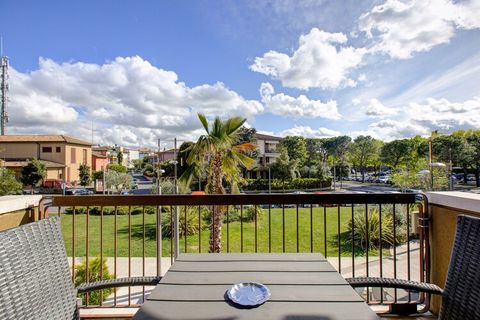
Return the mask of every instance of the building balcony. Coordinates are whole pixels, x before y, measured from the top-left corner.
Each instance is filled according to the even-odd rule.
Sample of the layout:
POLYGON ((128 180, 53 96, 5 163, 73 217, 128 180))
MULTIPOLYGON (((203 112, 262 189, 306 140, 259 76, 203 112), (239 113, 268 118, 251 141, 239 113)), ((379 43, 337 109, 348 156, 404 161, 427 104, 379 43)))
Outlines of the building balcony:
MULTIPOLYGON (((10 208, 1 201, 0 226, 4 228, 52 216, 60 216, 65 244, 72 274, 82 264, 87 264, 97 258, 104 260, 111 276, 117 278, 129 276, 162 276, 180 253, 206 253, 209 249, 209 227, 212 209, 218 205, 225 215, 222 233, 222 253, 268 253, 313 252, 322 254, 344 278, 371 276, 430 282, 444 287, 455 232, 456 218, 459 214, 480 216, 480 195, 455 192, 431 193, 426 195, 404 194, 309 194, 172 196, 61 196, 41 200, 35 198, 37 205, 24 201, 26 208, 10 208)), ((439 313, 440 299, 424 294, 408 292, 400 289, 363 288, 357 291, 377 313, 382 313, 398 307, 416 307, 419 312, 439 313)), ((105 295, 100 301, 85 301, 80 314, 85 317, 131 317, 151 291, 152 287, 118 289, 105 295)))

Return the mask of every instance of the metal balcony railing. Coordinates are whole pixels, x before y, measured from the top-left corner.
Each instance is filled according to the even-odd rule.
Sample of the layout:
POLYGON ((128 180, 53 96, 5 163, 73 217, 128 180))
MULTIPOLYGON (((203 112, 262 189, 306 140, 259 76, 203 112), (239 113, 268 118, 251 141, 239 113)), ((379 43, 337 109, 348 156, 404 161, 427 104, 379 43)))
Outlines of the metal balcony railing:
MULTIPOLYGON (((259 194, 255 195, 195 195, 63 196, 53 197, 51 204, 44 211, 43 217, 58 214, 61 218, 64 237, 68 255, 71 259, 72 278, 75 282, 77 265, 95 258, 106 259, 113 277, 129 276, 162 275, 180 252, 209 252, 209 230, 213 208, 220 207, 224 214, 224 222, 222 230, 222 252, 318 252, 325 256, 344 277, 367 276, 389 277, 423 281, 429 279, 428 224, 422 223, 428 220, 426 199, 423 195, 407 194, 259 194)), ((378 289, 366 288, 358 292, 371 304, 423 304, 428 311, 428 299, 421 294, 408 293, 398 289, 378 289)), ((140 292, 133 292, 131 288, 123 294, 116 292, 106 301, 101 297, 100 307, 138 306, 144 300, 147 289, 143 287, 140 292)), ((103 268, 97 278, 103 279, 103 268)), ((85 307, 93 306, 87 299, 85 307)))

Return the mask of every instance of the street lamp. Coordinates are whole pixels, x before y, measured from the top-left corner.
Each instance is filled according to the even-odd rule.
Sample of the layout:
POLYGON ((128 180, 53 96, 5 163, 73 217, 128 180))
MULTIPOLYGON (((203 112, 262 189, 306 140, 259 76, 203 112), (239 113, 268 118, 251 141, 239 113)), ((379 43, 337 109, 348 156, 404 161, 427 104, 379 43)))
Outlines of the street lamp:
POLYGON ((161 191, 160 178, 163 173, 165 173, 165 170, 158 168, 157 171, 157 180, 156 178, 157 186, 157 194, 161 195, 161 191))
POLYGON ((271 168, 272 167, 268 166, 268 173, 269 189, 269 195, 271 192, 271 168))
POLYGON ((433 162, 429 164, 430 168, 431 180, 431 189, 434 190, 434 179, 433 168, 447 167, 446 166, 444 163, 438 162, 433 162))

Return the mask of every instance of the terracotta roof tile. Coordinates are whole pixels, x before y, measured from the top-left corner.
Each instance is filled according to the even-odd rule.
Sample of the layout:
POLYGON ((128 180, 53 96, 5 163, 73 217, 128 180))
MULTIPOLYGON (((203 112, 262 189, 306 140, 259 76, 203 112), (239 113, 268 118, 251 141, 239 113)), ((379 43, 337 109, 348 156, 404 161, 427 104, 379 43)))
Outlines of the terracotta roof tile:
POLYGON ((79 139, 64 135, 5 135, 0 137, 0 143, 5 142, 3 143, 10 142, 14 143, 17 142, 62 142, 81 145, 91 146, 92 144, 88 142, 79 139))

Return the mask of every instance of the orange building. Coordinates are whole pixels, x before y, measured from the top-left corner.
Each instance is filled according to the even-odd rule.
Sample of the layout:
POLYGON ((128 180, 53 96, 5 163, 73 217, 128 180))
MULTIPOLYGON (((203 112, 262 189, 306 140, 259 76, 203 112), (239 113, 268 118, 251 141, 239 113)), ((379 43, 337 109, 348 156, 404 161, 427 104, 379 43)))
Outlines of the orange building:
POLYGON ((74 182, 79 180, 79 165, 84 164, 92 168, 92 152, 91 143, 67 136, 63 135, 5 135, 0 137, 0 157, 4 162, 4 167, 16 171, 19 175, 22 168, 27 164, 30 159, 36 159, 40 160, 45 164, 47 171, 46 179, 61 179, 67 182, 74 182))
POLYGON ((92 170, 95 171, 100 171, 107 168, 107 167, 110 162, 110 148, 108 147, 102 147, 98 146, 96 147, 92 147, 92 170))

